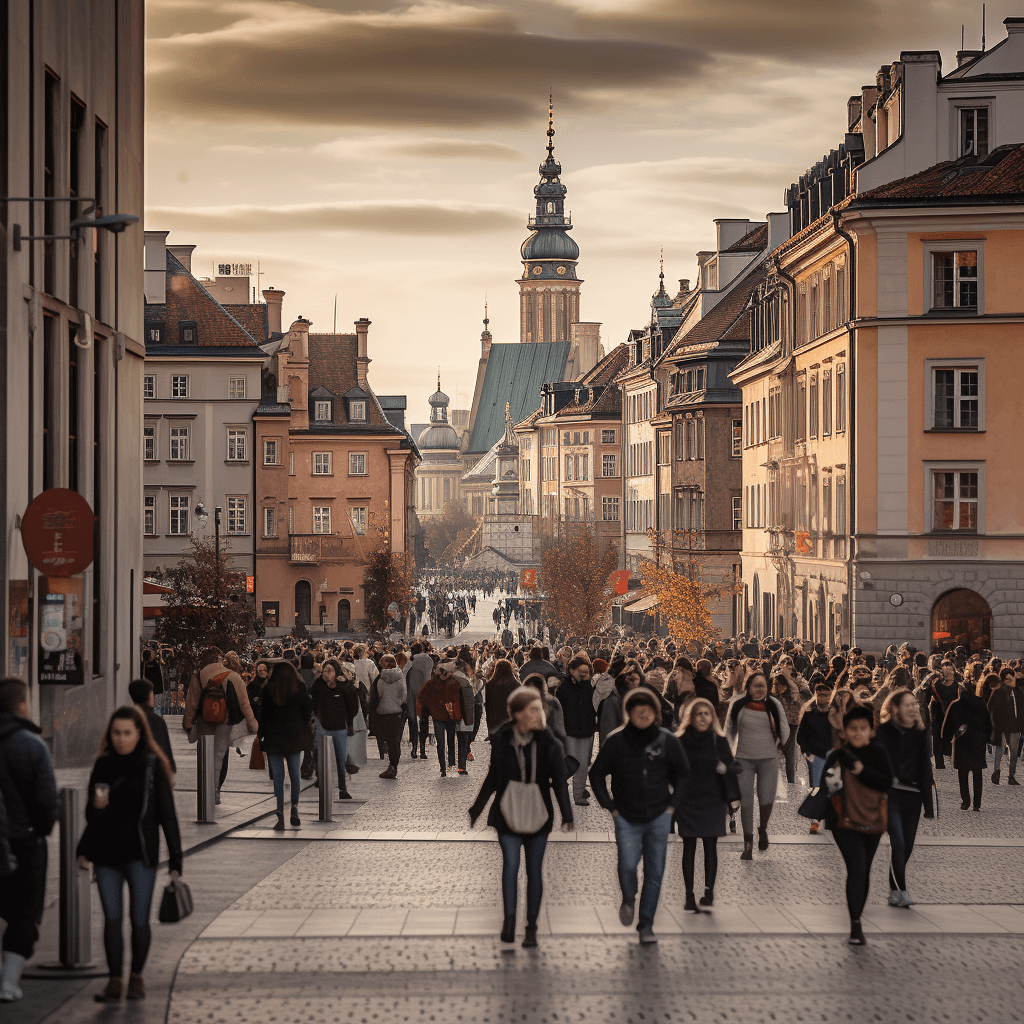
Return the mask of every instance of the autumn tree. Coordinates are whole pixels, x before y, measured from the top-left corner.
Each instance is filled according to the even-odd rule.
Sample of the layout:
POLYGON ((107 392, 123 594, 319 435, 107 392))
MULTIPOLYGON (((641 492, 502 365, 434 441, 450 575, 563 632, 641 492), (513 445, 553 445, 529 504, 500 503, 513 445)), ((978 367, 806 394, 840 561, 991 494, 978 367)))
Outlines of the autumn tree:
POLYGON ((548 619, 555 627, 576 635, 586 635, 601 627, 614 595, 607 579, 618 563, 617 550, 612 546, 602 555, 592 528, 585 524, 567 526, 545 543, 541 555, 540 588, 546 596, 545 609, 548 619))
POLYGON ((428 520, 424 524, 426 548, 437 566, 448 564, 477 528, 478 523, 461 502, 450 501, 446 506, 442 515, 428 520))
POLYGON ((364 572, 363 585, 367 626, 374 631, 383 632, 393 617, 388 610, 392 603, 397 604, 400 617, 408 614, 412 599, 412 590, 415 579, 414 559, 405 553, 391 551, 387 529, 377 528, 377 543, 368 556, 364 572))
POLYGON ((180 658, 180 676, 187 680, 198 663, 199 653, 209 647, 242 651, 248 646, 254 630, 255 613, 246 596, 246 572, 230 568, 224 544, 218 554, 214 540, 202 540, 192 537, 192 554, 165 572, 164 583, 173 590, 161 596, 164 604, 161 616, 156 621, 156 639, 176 649, 180 658))

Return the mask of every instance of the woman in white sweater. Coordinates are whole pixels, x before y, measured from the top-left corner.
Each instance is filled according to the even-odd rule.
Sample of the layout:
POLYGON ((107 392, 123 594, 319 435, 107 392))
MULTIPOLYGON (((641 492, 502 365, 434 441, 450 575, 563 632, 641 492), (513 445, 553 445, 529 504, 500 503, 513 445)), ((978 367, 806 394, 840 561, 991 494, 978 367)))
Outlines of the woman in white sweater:
POLYGON ((768 682, 761 669, 753 669, 745 679, 745 693, 731 701, 728 717, 728 736, 738 763, 738 776, 741 795, 741 819, 744 836, 744 848, 740 859, 751 860, 753 847, 753 801, 756 787, 760 818, 758 830, 758 849, 764 852, 769 846, 767 826, 776 796, 778 781, 778 750, 788 740, 789 726, 784 708, 779 701, 768 693, 768 682))

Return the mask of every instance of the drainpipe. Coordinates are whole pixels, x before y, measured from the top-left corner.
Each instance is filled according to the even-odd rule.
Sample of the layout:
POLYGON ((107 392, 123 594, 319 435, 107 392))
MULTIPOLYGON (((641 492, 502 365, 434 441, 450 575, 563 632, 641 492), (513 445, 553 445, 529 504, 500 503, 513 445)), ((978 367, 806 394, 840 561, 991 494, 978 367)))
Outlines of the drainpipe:
POLYGON ((848 384, 850 455, 848 462, 849 525, 850 547, 847 560, 848 580, 849 629, 850 647, 854 647, 854 589, 855 585, 854 570, 856 523, 856 497, 855 454, 857 418, 856 411, 856 346, 855 323, 857 315, 856 306, 856 252, 853 237, 841 227, 841 212, 833 209, 831 213, 835 232, 846 241, 849 255, 848 289, 849 293, 848 312, 849 363, 848 384))
MULTIPOLYGON (((794 348, 796 339, 796 283, 794 278, 782 269, 776 260, 775 268, 779 274, 788 284, 790 299, 789 305, 790 311, 790 335, 794 348)), ((783 551, 788 564, 789 576, 787 584, 791 608, 787 609, 791 618, 795 618, 795 595, 796 591, 795 580, 795 561, 787 551, 783 551)), ((782 480, 780 472, 779 479, 779 489, 782 490, 782 480)))

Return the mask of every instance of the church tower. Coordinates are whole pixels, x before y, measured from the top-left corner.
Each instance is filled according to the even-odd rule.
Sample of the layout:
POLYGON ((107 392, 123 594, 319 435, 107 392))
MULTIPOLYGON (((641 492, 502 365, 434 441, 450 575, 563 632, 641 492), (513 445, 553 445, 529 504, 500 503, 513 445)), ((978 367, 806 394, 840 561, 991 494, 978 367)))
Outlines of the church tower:
POLYGON ((519 281, 520 301, 521 342, 570 342, 570 325, 579 321, 579 291, 581 282, 576 275, 576 262, 579 256, 578 245, 566 234, 573 227, 564 209, 567 188, 560 182, 561 167, 554 156, 553 108, 549 100, 547 158, 539 167, 541 179, 535 188, 536 210, 527 225, 533 231, 522 246, 523 274, 519 281))

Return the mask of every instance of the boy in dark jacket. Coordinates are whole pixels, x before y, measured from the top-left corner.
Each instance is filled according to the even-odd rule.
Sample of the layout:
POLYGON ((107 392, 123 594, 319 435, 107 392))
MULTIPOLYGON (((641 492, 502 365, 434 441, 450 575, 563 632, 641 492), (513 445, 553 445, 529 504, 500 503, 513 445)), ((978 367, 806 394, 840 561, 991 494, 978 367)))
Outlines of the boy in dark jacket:
POLYGON ((623 701, 627 724, 609 735, 599 752, 589 775, 597 801, 613 815, 618 853, 618 872, 622 898, 619 914, 622 925, 632 924, 637 887, 637 868, 642 854, 644 862, 644 882, 641 894, 638 928, 640 942, 645 945, 657 942, 653 927, 666 860, 668 837, 683 778, 689 775, 689 764, 679 741, 667 730, 662 728, 660 702, 656 694, 642 686, 628 692, 623 701), (606 780, 610 774, 612 778, 612 794, 608 791, 606 780))

